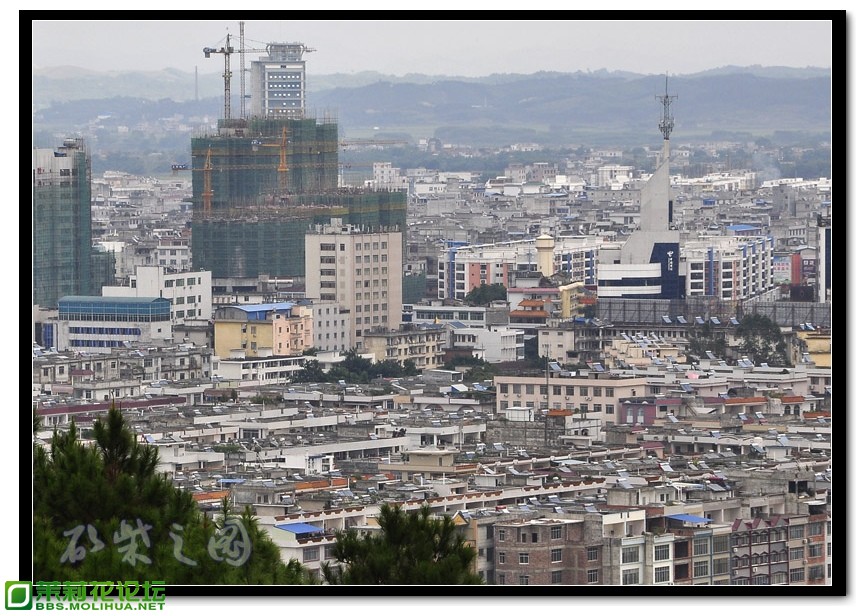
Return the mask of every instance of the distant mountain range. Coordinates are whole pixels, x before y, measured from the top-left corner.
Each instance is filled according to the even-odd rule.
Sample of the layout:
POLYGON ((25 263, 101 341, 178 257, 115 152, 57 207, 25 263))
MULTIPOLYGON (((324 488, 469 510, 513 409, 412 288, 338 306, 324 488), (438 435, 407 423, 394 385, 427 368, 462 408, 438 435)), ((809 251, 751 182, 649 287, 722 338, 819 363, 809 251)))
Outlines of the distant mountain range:
MULTIPOLYGON (((372 72, 326 75, 309 74, 308 109, 311 114, 337 115, 344 136, 437 137, 445 141, 475 145, 498 145, 515 141, 530 141, 550 145, 657 138, 660 107, 656 97, 664 92, 664 75, 643 75, 621 72, 598 71, 571 73, 499 74, 478 78, 418 75, 392 76, 372 72)), ((673 104, 674 136, 681 140, 742 132, 761 136, 780 131, 829 134, 831 81, 829 68, 741 67, 730 66, 688 75, 670 76, 669 93, 677 96, 673 104)), ((193 103, 198 93, 197 108, 212 106, 211 117, 222 113, 223 80, 220 74, 194 75, 171 69, 155 72, 99 73, 69 66, 33 70, 33 108, 59 120, 64 107, 78 101, 101 99, 103 107, 110 108, 109 98, 125 97, 147 101, 193 103)))

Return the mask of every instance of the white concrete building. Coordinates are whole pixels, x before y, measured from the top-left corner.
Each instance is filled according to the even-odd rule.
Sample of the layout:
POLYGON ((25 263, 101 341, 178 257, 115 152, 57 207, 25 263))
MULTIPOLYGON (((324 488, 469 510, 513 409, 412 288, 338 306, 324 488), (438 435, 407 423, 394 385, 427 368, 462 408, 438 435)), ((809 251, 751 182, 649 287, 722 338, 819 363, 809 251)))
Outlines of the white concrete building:
POLYGON ((438 266, 438 298, 443 299, 464 299, 465 295, 482 284, 509 284, 509 276, 512 272, 539 271, 547 275, 558 272, 564 272, 574 281, 591 284, 595 282, 597 254, 602 242, 601 238, 594 236, 585 236, 553 238, 543 235, 535 239, 480 245, 451 247, 441 251, 438 266))
POLYGON ((774 239, 770 237, 751 237, 721 236, 685 242, 682 249, 683 268, 686 273, 685 284, 685 295, 690 296, 714 296, 724 300, 736 301, 749 299, 763 294, 774 288, 773 261, 774 239))
POLYGON ((171 319, 172 325, 188 323, 192 321, 209 321, 213 316, 213 307, 211 277, 211 272, 205 270, 194 272, 171 272, 169 268, 162 266, 138 266, 135 270, 135 274, 130 277, 130 286, 102 286, 103 297, 162 297, 171 301, 171 319))

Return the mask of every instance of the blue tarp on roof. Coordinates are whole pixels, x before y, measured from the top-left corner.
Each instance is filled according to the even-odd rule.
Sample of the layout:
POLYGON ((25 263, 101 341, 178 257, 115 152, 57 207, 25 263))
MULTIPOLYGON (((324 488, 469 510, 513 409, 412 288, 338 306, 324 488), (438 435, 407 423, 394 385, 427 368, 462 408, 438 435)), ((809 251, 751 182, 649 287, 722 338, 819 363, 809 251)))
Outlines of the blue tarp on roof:
POLYGON ((276 528, 297 534, 318 533, 324 532, 322 528, 313 525, 302 523, 291 523, 289 524, 281 524, 275 525, 276 528))
POLYGON ((676 514, 664 516, 678 521, 694 523, 698 523, 702 524, 711 522, 710 519, 688 514, 676 514))

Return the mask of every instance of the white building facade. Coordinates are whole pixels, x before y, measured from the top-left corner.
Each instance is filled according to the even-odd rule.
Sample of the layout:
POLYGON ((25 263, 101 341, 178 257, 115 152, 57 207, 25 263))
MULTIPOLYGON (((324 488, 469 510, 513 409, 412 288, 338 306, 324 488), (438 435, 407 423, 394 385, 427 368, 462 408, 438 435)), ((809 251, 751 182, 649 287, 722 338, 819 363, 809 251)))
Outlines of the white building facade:
POLYGON ((184 324, 193 321, 210 321, 213 316, 212 281, 211 272, 206 270, 194 272, 171 272, 169 268, 162 266, 136 266, 135 274, 130 277, 130 286, 102 286, 103 297, 163 297, 171 302, 171 321, 173 325, 184 324))

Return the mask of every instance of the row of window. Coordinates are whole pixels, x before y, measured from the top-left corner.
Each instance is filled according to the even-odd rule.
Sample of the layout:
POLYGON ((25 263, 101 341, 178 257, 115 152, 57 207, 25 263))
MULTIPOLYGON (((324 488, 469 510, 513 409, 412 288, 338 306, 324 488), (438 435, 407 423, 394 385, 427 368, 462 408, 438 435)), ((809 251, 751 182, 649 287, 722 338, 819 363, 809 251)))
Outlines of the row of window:
MULTIPOLYGON (((190 277, 185 279, 185 284, 183 279, 169 279, 165 280, 164 285, 165 288, 179 287, 186 286, 193 286, 197 284, 201 285, 201 277, 196 278, 198 279, 190 277)), ((172 255, 174 252, 172 250, 172 255)))
POLYGON ((132 335, 137 336, 141 335, 141 328, 135 328, 103 327, 69 327, 69 334, 85 334, 108 335, 132 335))
POLYGON ((69 346, 73 347, 96 348, 110 348, 123 346, 123 341, 111 340, 69 340, 69 346))
MULTIPOLYGON (((603 395, 610 398, 615 397, 615 390, 611 387, 582 387, 554 385, 552 388, 552 394, 558 396, 564 392, 564 395, 575 395, 575 391, 579 389, 579 395, 586 397, 590 395, 600 397, 603 395)), ((519 395, 523 393, 523 384, 515 383, 511 384, 505 383, 499 383, 499 392, 504 394, 511 393, 519 395)), ((525 384, 525 394, 532 395, 535 393, 535 384, 525 384)), ((547 392, 547 385, 539 385, 541 395, 547 392)))

